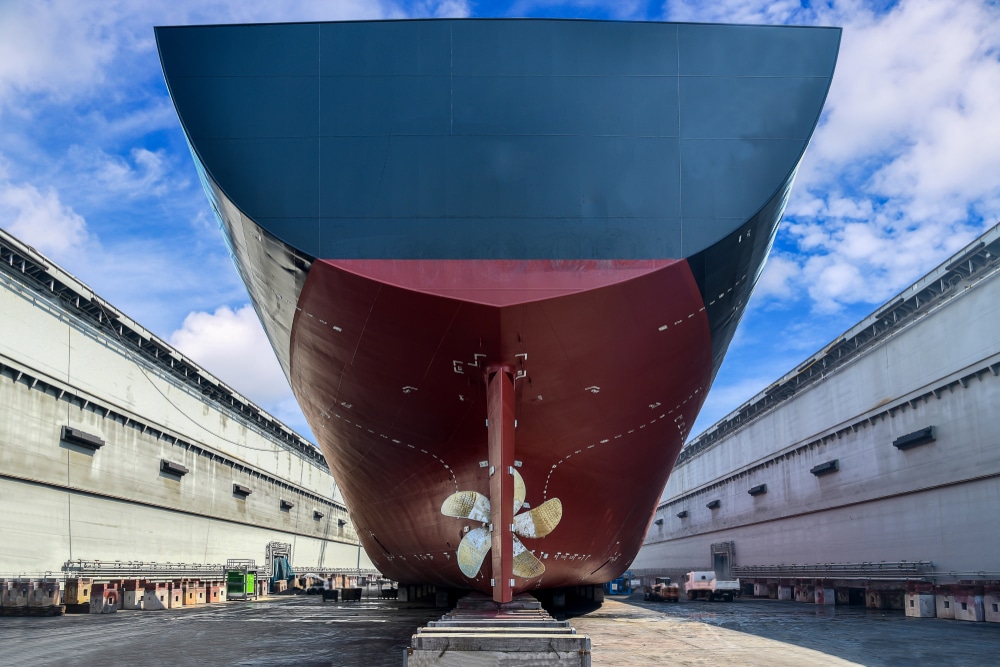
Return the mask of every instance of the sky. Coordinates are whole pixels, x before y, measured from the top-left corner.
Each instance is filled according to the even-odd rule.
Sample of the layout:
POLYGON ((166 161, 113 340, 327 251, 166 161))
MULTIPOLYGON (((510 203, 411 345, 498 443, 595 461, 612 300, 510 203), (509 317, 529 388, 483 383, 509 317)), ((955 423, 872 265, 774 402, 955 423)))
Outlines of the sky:
POLYGON ((697 434, 733 410, 1000 220, 1000 4, 995 0, 925 0, 879 1, 737 0, 642 2, 638 0, 509 0, 503 3, 471 0, 239 0, 0 0, 0 226, 56 261, 120 309, 293 428, 312 439, 233 266, 198 179, 160 72, 152 28, 157 25, 424 17, 554 17, 843 26, 838 66, 822 118, 802 163, 774 247, 743 320, 692 433, 697 434))

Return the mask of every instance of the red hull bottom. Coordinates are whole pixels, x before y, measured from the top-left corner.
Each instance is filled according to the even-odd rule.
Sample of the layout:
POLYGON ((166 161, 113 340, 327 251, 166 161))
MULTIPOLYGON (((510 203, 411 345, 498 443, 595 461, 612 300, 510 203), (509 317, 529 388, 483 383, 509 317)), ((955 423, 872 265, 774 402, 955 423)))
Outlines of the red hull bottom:
POLYGON ((367 553, 385 575, 404 583, 423 583, 493 592, 493 558, 488 556, 473 577, 462 573, 456 553, 465 537, 486 523, 442 514, 442 502, 458 491, 474 491, 490 497, 486 370, 502 368, 513 380, 513 458, 526 488, 525 512, 557 497, 563 509, 557 524, 546 537, 521 539, 545 571, 530 578, 515 577, 511 592, 605 582, 629 566, 640 546, 672 466, 708 389, 711 375, 711 341, 702 298, 686 261, 475 261, 361 260, 315 262, 300 297, 291 339, 291 383, 340 486, 367 553))

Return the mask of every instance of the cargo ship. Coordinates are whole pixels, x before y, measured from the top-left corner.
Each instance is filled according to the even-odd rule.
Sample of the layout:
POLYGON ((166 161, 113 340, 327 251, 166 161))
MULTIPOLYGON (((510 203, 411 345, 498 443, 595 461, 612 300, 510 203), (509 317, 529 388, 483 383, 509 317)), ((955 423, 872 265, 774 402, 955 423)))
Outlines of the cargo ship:
POLYGON ((840 29, 822 28, 530 19, 468 19, 165 27, 155 29, 164 76, 202 182, 259 318, 345 498, 365 550, 383 574, 400 582, 482 591, 501 603, 522 592, 599 584, 620 575, 638 552, 671 469, 717 372, 772 244, 795 174, 824 105, 839 49, 840 29))

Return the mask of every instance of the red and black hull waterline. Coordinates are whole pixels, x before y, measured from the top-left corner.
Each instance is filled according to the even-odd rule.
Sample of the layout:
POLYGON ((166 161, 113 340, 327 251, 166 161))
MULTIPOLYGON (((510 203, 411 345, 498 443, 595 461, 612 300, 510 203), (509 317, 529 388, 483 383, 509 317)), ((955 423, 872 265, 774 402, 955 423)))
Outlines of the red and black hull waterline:
POLYGON ((521 591, 604 583, 627 569, 640 546, 668 476, 712 383, 773 240, 798 165, 820 116, 840 44, 838 29, 546 20, 440 20, 158 28, 156 33, 166 80, 204 184, 261 321, 334 474, 367 553, 383 574, 401 582, 480 590, 503 602, 521 591))

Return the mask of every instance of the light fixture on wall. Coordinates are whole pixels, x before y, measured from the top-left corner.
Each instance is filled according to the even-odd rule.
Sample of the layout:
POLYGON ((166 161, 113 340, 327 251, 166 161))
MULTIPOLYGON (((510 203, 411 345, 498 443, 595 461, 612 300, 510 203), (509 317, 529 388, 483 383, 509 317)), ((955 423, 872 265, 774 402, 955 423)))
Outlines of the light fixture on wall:
POLYGON ((936 441, 936 427, 932 425, 919 430, 905 435, 895 439, 892 444, 898 449, 903 450, 936 441))
POLYGON ((63 426, 61 432, 61 440, 71 444, 75 445, 95 451, 106 445, 105 441, 95 435, 90 434, 76 428, 68 426, 63 426))
POLYGON ((836 472, 839 470, 839 459, 834 459, 818 465, 810 469, 811 473, 816 476, 821 476, 836 472))
POLYGON ((180 477, 187 474, 189 470, 185 465, 164 459, 162 458, 160 468, 161 472, 180 477))

